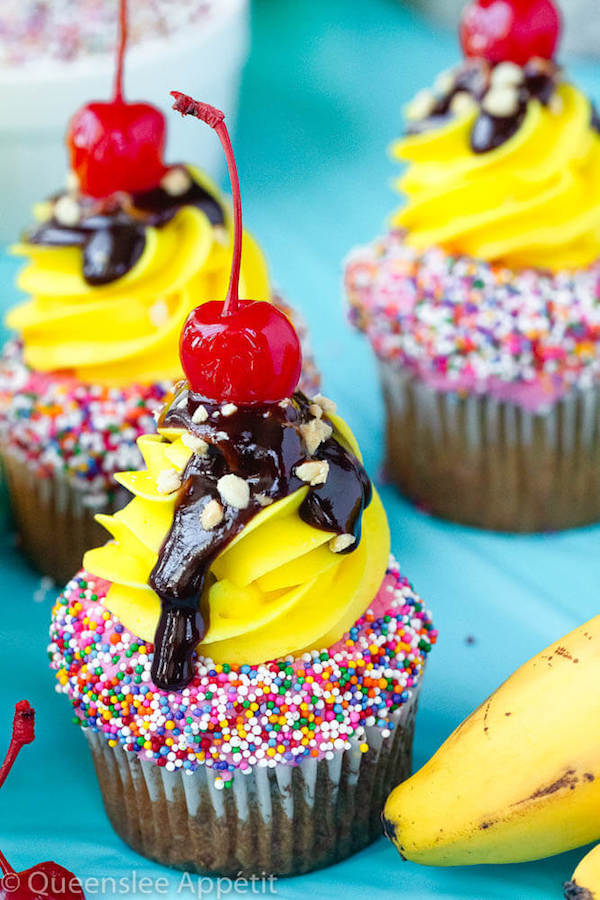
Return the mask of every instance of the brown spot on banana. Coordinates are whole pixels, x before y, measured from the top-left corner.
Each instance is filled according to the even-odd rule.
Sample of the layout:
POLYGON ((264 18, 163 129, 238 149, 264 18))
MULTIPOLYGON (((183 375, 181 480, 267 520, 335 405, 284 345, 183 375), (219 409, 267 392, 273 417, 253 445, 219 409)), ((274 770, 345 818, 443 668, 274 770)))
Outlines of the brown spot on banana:
POLYGON ((580 780, 575 769, 569 769, 560 777, 550 784, 538 788, 530 795, 522 800, 512 804, 512 806, 516 806, 546 797, 559 791, 567 789, 574 790, 580 780))

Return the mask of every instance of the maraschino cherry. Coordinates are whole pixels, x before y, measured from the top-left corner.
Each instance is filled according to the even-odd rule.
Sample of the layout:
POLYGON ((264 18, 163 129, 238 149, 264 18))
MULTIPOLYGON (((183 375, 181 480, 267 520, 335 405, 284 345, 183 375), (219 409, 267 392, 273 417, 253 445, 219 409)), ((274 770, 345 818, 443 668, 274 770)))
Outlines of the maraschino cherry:
POLYGON ((465 7, 461 22, 460 35, 465 56, 483 58, 493 64, 509 61, 522 66, 535 56, 548 60, 553 59, 559 40, 561 28, 560 13, 552 0, 474 0, 465 7))
MULTIPOLYGON (((53 862, 44 862, 21 872, 16 872, 0 852, 0 870, 2 874, 0 881, 0 900, 57 900, 85 900, 84 893, 75 875, 63 867, 53 862)), ((0 787, 4 782, 22 748, 34 740, 34 726, 35 714, 33 709, 27 701, 20 701, 15 708, 12 737, 5 760, 0 769, 0 787)))
POLYGON ((147 191, 157 186, 166 170, 163 160, 166 134, 166 124, 163 114, 153 105, 141 102, 127 103, 123 94, 123 70, 127 36, 127 0, 120 0, 120 34, 117 57, 117 67, 113 100, 92 102, 80 108, 71 119, 67 136, 72 169, 77 175, 81 192, 94 198, 105 198, 118 191, 133 193, 147 191))
POLYGON ((187 318, 180 340, 180 359, 192 390, 215 402, 225 401, 241 405, 267 404, 277 402, 291 395, 298 384, 302 363, 300 343, 294 327, 284 314, 270 303, 239 299, 239 284, 242 244, 242 211, 238 174, 230 139, 221 111, 178 92, 171 92, 175 100, 173 108, 185 115, 192 115, 211 126, 218 134, 227 159, 233 198, 234 222, 234 240, 232 269, 226 302, 214 301, 205 303, 193 310, 187 318))

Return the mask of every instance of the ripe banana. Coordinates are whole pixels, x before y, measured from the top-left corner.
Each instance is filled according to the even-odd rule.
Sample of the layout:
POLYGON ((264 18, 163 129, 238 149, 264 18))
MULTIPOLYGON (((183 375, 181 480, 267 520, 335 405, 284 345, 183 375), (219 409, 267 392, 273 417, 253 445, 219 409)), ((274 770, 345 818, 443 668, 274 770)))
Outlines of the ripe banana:
POLYGON ((456 729, 431 760, 418 772, 391 792, 383 814, 385 831, 403 857, 419 863, 442 866, 527 861, 552 855, 600 839, 600 615, 529 660, 456 729))
POLYGON ((565 900, 600 900, 600 844, 597 844, 581 861, 573 874, 571 881, 565 884, 565 900))

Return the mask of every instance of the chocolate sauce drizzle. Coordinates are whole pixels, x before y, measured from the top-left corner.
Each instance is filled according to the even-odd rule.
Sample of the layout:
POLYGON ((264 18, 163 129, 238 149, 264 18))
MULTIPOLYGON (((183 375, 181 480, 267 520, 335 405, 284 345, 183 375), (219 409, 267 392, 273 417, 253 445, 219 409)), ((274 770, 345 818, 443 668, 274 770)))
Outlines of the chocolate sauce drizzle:
MULTIPOLYGON (((172 196, 160 186, 146 192, 126 196, 126 206, 117 195, 101 206, 90 198, 79 197, 82 216, 77 226, 64 226, 54 215, 25 234, 24 239, 31 244, 65 247, 79 247, 82 251, 84 280, 93 287, 111 283, 127 274, 139 260, 145 248, 147 227, 161 227, 171 221, 179 209, 185 206, 195 206, 204 212, 213 226, 223 226, 225 222, 224 210, 218 199, 193 179, 193 173, 187 170, 192 180, 188 190, 177 196, 172 196)), ((61 196, 57 195, 51 199, 55 203, 61 196)))
MULTIPOLYGON (((470 136, 470 147, 475 154, 488 152, 500 146, 510 139, 522 126, 530 100, 536 99, 546 106, 550 103, 556 89, 560 69, 555 64, 546 60, 533 59, 523 67, 523 82, 514 88, 517 93, 517 105, 514 113, 508 116, 492 115, 481 108, 473 124, 470 136)), ((480 106, 491 85, 492 66, 484 60, 468 60, 455 72, 451 87, 443 95, 438 97, 428 116, 408 124, 407 134, 420 134, 446 125, 454 114, 451 108, 453 99, 459 94, 465 93, 472 97, 480 106)))
POLYGON ((330 468, 325 483, 311 486, 299 510, 301 519, 316 528, 340 534, 353 534, 357 541, 343 552, 352 552, 360 541, 362 513, 371 501, 372 487, 365 470, 339 433, 334 431, 310 457, 300 427, 313 419, 307 398, 299 392, 283 404, 239 407, 232 415, 224 416, 219 406, 194 393, 184 384, 178 390, 171 405, 162 415, 158 427, 183 428, 209 444, 207 454, 193 454, 185 468, 171 528, 163 544, 149 582, 161 600, 161 618, 156 632, 152 677, 157 686, 167 690, 179 690, 192 680, 194 651, 206 632, 208 612, 202 599, 209 585, 209 570, 216 558, 230 542, 267 503, 278 501, 306 485, 295 473, 296 467, 309 460, 325 460, 330 468), (251 498, 247 507, 238 509, 224 503, 216 486, 220 478, 232 472, 248 484, 251 498), (211 530, 204 529, 201 519, 202 510, 210 500, 217 500, 223 507, 223 520, 211 530), (205 407, 209 418, 199 425, 192 420, 200 405, 205 407))

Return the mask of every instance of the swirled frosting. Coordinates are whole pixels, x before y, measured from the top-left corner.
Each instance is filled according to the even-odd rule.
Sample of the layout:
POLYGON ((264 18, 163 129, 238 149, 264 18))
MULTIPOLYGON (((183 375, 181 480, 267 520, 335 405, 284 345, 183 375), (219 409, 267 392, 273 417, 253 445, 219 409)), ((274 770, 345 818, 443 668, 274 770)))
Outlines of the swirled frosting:
POLYGON ((531 63, 524 69, 505 63, 491 69, 486 63, 469 61, 469 65, 440 77, 436 92, 421 93, 409 108, 410 132, 393 146, 393 156, 410 164, 397 184, 407 203, 392 216, 392 226, 406 231, 406 244, 420 251, 433 246, 442 247, 446 252, 501 263, 513 268, 534 267, 552 270, 586 266, 600 257, 600 137, 592 104, 574 85, 559 82, 559 73, 543 60, 531 63))
POLYGON ((165 612, 165 584, 173 593, 173 604, 184 603, 188 587, 199 592, 205 627, 197 651, 219 663, 255 663, 330 645, 339 639, 372 601, 384 577, 389 554, 389 532, 383 508, 364 473, 354 436, 321 397, 310 403, 300 394, 274 409, 242 410, 204 405, 184 388, 171 404, 170 411, 186 410, 191 430, 172 426, 178 417, 163 417, 159 435, 145 436, 138 441, 147 469, 118 475, 116 480, 135 495, 129 505, 113 516, 98 516, 114 540, 85 554, 85 570, 111 583, 103 603, 135 636, 153 642, 165 612), (210 569, 196 577, 206 563, 210 569))
MULTIPOLYGON (((25 363, 38 372, 67 372, 87 383, 114 386, 175 380, 182 374, 178 353, 178 336, 186 316, 198 303, 225 295, 229 277, 232 235, 230 218, 216 187, 195 169, 179 166, 168 171, 164 188, 120 199, 114 208, 98 209, 65 193, 44 206, 41 223, 14 250, 29 260, 19 277, 17 285, 31 297, 8 314, 7 322, 23 339, 25 363)), ((241 280, 242 295, 261 300, 269 300, 269 285, 265 261, 253 238, 244 234, 241 280)))

